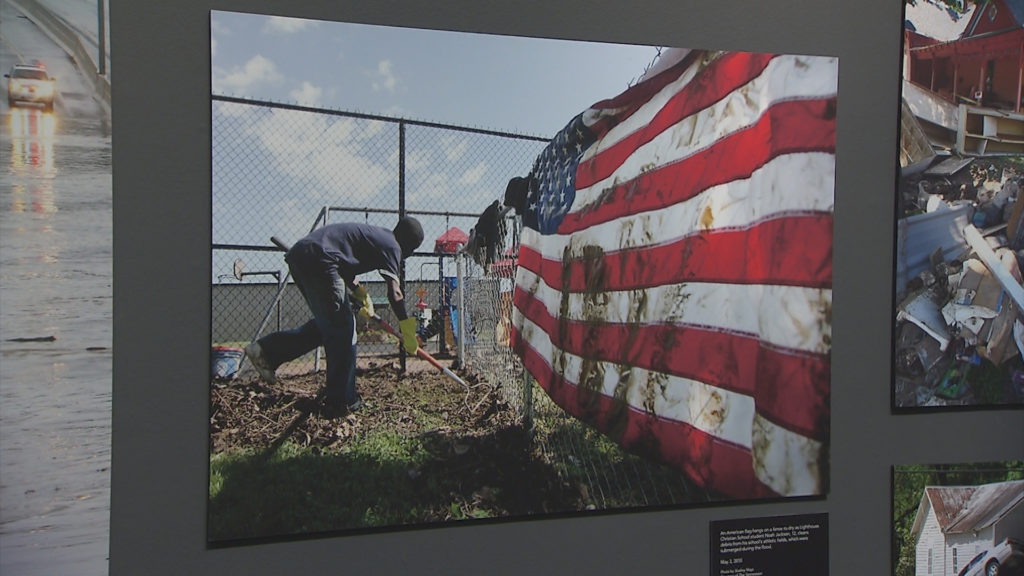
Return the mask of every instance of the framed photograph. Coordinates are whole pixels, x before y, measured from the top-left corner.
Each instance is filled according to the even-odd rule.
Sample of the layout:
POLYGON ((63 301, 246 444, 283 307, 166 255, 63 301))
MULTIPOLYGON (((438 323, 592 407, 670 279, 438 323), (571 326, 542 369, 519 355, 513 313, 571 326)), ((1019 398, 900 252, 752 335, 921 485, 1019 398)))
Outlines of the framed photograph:
POLYGON ((1020 201, 1021 178, 1024 174, 1024 114, 1022 110, 1022 62, 1024 58, 1024 17, 1012 2, 1001 0, 919 0, 905 3, 896 238, 894 372, 893 404, 896 409, 932 409, 1024 405, 1024 327, 1020 314, 1024 301, 1019 259, 1024 242, 1024 201, 1020 201))
POLYGON ((822 496, 829 490, 832 289, 838 58, 556 40, 379 26, 215 11, 210 16, 212 184, 210 390, 208 543, 215 545, 480 522, 822 496))
POLYGON ((894 467, 893 496, 893 576, 914 576, 928 574, 947 576, 1004 576, 1024 573, 1024 461, 1006 461, 993 463, 920 465, 903 465, 894 467))

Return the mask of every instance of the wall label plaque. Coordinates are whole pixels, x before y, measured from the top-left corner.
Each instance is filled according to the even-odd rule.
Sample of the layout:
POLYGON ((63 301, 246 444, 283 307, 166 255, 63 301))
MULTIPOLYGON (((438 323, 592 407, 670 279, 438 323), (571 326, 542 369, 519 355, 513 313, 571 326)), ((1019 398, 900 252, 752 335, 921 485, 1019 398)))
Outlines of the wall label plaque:
POLYGON ((829 574, 827 514, 781 516, 714 521, 710 523, 711 539, 711 576, 819 576, 829 574))

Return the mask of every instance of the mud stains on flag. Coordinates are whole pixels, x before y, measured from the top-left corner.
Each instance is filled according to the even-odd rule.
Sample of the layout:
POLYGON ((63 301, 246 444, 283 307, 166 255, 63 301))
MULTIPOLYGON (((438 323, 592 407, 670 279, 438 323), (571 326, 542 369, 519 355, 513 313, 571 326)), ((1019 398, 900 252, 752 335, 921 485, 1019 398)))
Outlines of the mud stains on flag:
POLYGON ((838 62, 835 58, 764 54, 669 51, 646 77, 620 95, 598 103, 571 120, 538 157, 531 172, 514 298, 513 344, 529 371, 559 406, 631 449, 681 468, 694 482, 726 497, 745 498, 823 494, 827 489, 831 332, 832 243, 838 62))

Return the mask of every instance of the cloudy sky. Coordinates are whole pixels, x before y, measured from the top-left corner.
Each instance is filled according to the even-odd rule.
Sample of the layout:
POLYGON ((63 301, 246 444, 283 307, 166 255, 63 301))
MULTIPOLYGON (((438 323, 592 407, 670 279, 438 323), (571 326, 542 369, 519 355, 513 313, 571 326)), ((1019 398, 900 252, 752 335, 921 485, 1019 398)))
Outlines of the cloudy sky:
POLYGON ((364 25, 214 11, 210 19, 213 93, 280 101, 545 136, 551 136, 573 116, 594 102, 619 93, 640 75, 658 52, 651 46, 635 46, 462 33, 364 25))
MULTIPOLYGON (((656 48, 363 25, 214 11, 211 15, 211 87, 214 94, 550 138, 588 105, 621 93, 642 74, 659 53, 656 48)), ((266 245, 270 234, 294 240, 305 234, 322 206, 363 207, 397 209, 397 191, 400 185, 397 124, 346 117, 213 101, 213 243, 266 245)), ((408 127, 402 178, 408 209, 478 214, 502 195, 509 177, 527 175, 543 142, 517 141, 470 133, 408 127)), ((467 232, 476 219, 423 217, 428 251, 433 249, 432 240, 454 225, 467 232)), ((340 212, 331 221, 359 219, 391 227, 395 216, 340 212)), ((226 276, 235 254, 214 252, 214 279, 226 276)), ((279 266, 278 258, 248 267, 279 266)))

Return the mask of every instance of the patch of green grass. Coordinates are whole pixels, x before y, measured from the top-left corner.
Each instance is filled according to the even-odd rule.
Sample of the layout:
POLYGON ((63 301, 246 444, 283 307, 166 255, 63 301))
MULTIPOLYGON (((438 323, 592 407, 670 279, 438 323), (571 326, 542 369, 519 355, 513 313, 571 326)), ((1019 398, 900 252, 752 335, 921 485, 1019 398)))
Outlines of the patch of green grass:
POLYGON ((428 452, 411 439, 388 433, 370 435, 355 442, 344 452, 324 453, 314 448, 300 448, 287 442, 268 458, 255 451, 216 455, 211 459, 209 533, 214 540, 306 533, 417 522, 416 507, 409 505, 418 501, 420 489, 410 473, 420 467, 429 456, 428 452))
POLYGON ((570 485, 580 487, 587 504, 610 509, 693 501, 693 489, 680 471, 627 452, 618 444, 586 424, 565 415, 561 418, 547 418, 540 421, 535 429, 537 440, 545 446, 545 451, 560 476, 570 485))
POLYGON ((969 382, 977 403, 986 404, 998 404, 1004 402, 1005 391, 1012 377, 1012 368, 1010 362, 1000 367, 986 360, 978 366, 972 366, 969 375, 969 382))
MULTIPOLYGON (((551 495, 551 488, 528 474, 523 466, 526 456, 522 447, 508 445, 508 438, 526 438, 521 428, 493 432, 484 436, 454 436, 442 432, 405 435, 390 431, 376 431, 354 439, 338 452, 317 448, 304 448, 285 442, 272 456, 253 450, 214 455, 211 459, 208 537, 216 542, 416 524, 441 521, 487 518, 536 512, 551 495), (475 446, 461 454, 452 451, 455 445, 475 446)), ((541 478, 554 475, 538 472, 541 478)))

